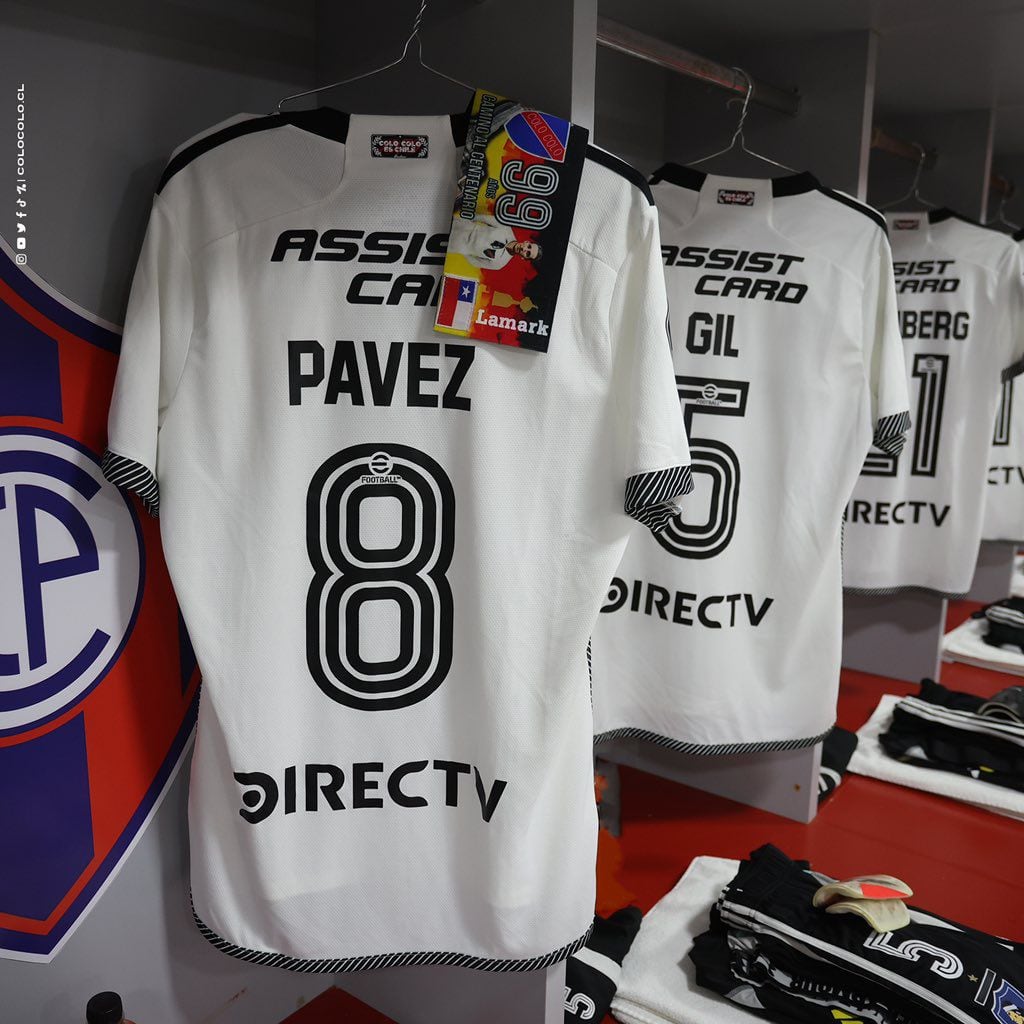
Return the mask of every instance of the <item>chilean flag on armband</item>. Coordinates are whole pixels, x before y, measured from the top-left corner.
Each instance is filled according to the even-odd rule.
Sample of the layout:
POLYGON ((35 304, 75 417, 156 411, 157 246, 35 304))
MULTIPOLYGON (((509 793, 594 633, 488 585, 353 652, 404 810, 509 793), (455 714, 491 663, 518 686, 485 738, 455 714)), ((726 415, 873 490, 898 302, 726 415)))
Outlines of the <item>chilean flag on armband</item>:
POLYGON ((455 330, 468 331, 472 321, 475 307, 478 282, 474 280, 450 275, 445 275, 436 321, 437 326, 450 328, 455 330))

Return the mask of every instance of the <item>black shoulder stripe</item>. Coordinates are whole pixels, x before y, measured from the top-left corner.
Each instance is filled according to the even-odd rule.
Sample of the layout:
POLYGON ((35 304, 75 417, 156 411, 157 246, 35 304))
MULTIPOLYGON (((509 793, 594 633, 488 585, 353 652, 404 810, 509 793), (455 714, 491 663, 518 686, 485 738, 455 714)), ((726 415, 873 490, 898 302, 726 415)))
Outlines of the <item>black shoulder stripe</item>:
POLYGON ((1018 242, 1024 240, 1024 228, 1023 228, 1013 234, 1013 240, 1018 242))
POLYGON ((166 165, 155 192, 160 193, 169 180, 197 157, 231 140, 251 133, 272 129, 288 124, 292 124, 311 132, 342 142, 346 140, 349 122, 349 114, 329 107, 321 107, 316 109, 250 118, 226 127, 219 131, 213 132, 177 153, 166 165))
POLYGON ((928 211, 928 219, 930 224, 938 224, 950 219, 959 220, 977 227, 995 231, 1001 234, 998 229, 992 227, 952 209, 947 207, 942 207, 928 211))
POLYGON ((707 177, 706 173, 693 168, 670 162, 664 164, 653 173, 650 179, 652 185, 663 181, 698 192, 700 191, 707 177))
POLYGON ((617 157, 593 145, 588 143, 585 157, 609 169, 623 177, 642 192, 650 205, 654 205, 654 199, 649 186, 643 175, 631 165, 617 157))
POLYGON ((883 215, 873 208, 854 199, 842 193, 819 185, 818 190, 823 194, 866 216, 877 224, 888 237, 888 227, 883 215))

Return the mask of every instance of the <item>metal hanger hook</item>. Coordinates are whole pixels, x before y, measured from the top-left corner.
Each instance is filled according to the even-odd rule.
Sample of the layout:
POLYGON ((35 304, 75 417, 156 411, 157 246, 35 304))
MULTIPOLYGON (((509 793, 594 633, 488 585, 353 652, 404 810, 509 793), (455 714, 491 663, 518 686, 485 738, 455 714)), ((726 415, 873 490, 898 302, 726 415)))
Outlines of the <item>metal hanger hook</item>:
POLYGON ((739 140, 741 144, 745 149, 745 141, 743 133, 744 125, 748 114, 749 106, 753 90, 753 81, 750 75, 743 69, 737 66, 733 66, 731 70, 742 76, 746 84, 746 90, 742 103, 739 119, 730 144, 730 149, 739 140))
POLYGON ((414 18, 411 31, 405 42, 401 56, 399 58, 399 63, 404 60, 407 55, 409 46, 415 38, 419 44, 420 58, 422 62, 422 42, 419 38, 419 34, 422 23, 428 4, 428 0, 420 0, 419 8, 414 18))
POLYGON ((423 44, 420 32, 429 0, 419 0, 419 6, 413 19, 410 33, 406 39, 400 55, 395 59, 378 67, 311 89, 289 95, 279 100, 272 114, 281 114, 283 105, 288 102, 316 94, 332 88, 365 79, 390 69, 404 62, 414 39, 417 44, 417 58, 419 63, 425 70, 456 85, 472 91, 475 87, 426 63, 423 56, 423 44))
POLYGON ((736 127, 729 143, 725 148, 691 162, 691 166, 698 164, 729 153, 739 145, 741 151, 757 159, 791 172, 796 173, 795 169, 787 165, 762 154, 755 152, 746 145, 744 134, 744 128, 754 88, 754 80, 742 67, 734 66, 730 69, 742 77, 746 84, 746 90, 741 101, 739 96, 734 95, 726 103, 727 110, 734 102, 742 102, 740 114, 736 127))
POLYGON ((878 206, 883 210, 890 209, 910 199, 915 199, 923 205, 934 208, 935 204, 921 195, 919 188, 922 174, 928 155, 928 151, 918 140, 911 143, 917 150, 919 155, 912 184, 909 190, 904 195, 878 206))
POLYGON ((927 158, 927 151, 921 143, 916 141, 912 144, 919 150, 919 158, 916 169, 911 191, 911 195, 917 196, 921 177, 927 158))

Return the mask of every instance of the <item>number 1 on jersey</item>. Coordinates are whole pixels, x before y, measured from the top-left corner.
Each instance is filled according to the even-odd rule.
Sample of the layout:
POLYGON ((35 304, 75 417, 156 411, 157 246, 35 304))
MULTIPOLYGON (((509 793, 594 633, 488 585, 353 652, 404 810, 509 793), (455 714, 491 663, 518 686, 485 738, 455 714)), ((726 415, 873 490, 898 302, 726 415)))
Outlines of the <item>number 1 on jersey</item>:
POLYGON ((1005 381, 1002 386, 1000 401, 996 419, 992 442, 993 446, 1006 446, 1010 444, 1012 421, 1014 380, 1010 379, 1005 381))
MULTIPOLYGON (((949 356, 944 354, 917 353, 914 357, 911 376, 919 381, 919 392, 915 418, 913 422, 913 440, 910 473, 915 476, 936 476, 949 360, 949 356)), ((862 476, 896 476, 899 456, 872 450, 865 459, 862 476)))

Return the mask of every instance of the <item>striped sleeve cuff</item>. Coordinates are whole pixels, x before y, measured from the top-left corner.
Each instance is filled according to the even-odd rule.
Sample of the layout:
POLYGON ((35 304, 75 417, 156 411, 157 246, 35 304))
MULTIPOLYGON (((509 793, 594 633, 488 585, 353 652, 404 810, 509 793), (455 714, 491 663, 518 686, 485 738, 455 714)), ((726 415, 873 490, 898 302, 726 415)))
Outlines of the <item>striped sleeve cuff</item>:
POLYGON ((159 514, 159 488, 155 477, 151 471, 139 463, 108 450, 104 452, 101 463, 101 469, 105 477, 117 487, 135 492, 140 498, 146 511, 155 518, 159 514))
POLYGON ((887 416, 878 420, 874 433, 873 442, 874 446, 889 455, 894 456, 899 455, 905 445, 906 435, 911 426, 911 420, 908 412, 903 412, 887 416))
POLYGON ((627 515, 646 526, 653 532, 659 532, 680 511, 674 500, 693 491, 691 468, 687 465, 653 472, 638 474, 629 477, 626 484, 624 510, 627 515))
POLYGON ((1001 371, 1001 382, 1005 383, 1024 372, 1024 357, 1023 357, 1001 371))

